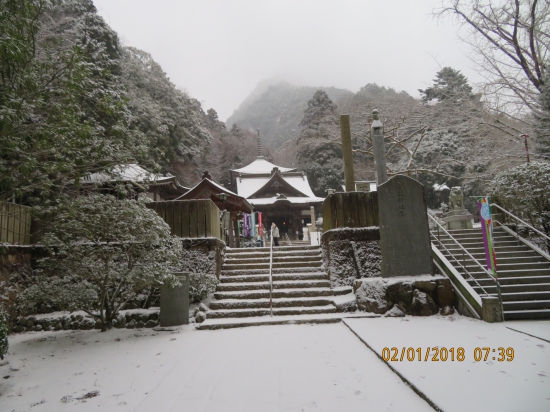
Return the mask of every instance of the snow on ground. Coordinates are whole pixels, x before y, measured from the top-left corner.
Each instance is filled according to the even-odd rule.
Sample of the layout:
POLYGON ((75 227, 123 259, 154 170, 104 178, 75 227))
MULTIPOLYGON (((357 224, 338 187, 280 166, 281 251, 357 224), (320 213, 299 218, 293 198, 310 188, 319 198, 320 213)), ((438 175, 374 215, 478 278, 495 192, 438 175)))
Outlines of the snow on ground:
POLYGON ((11 336, 8 363, 0 367, 0 376, 10 376, 0 380, 0 411, 84 411, 93 410, 154 412, 159 411, 316 411, 431 411, 430 406, 420 398, 344 325, 345 324, 269 326, 197 332, 191 325, 173 333, 148 330, 75 331, 25 333, 11 336))
POLYGON ((550 411, 550 344, 546 341, 511 330, 507 326, 524 330, 534 336, 547 336, 550 329, 550 321, 488 323, 456 315, 447 317, 436 316, 426 317, 355 319, 345 319, 345 323, 380 355, 384 347, 398 347, 400 360, 402 348, 422 348, 422 361, 407 361, 406 354, 403 361, 387 362, 445 412, 462 411, 545 411, 550 411), (451 361, 450 356, 446 362, 424 361, 427 347, 452 348, 464 347, 466 356, 463 362, 451 361), (510 362, 498 360, 498 347, 514 348, 514 359, 510 362), (490 347, 491 351, 486 361, 475 362, 474 351, 476 347, 490 347))
POLYGON ((95 330, 85 331, 36 332, 10 336, 10 352, 0 368, 0 411, 83 411, 94 410, 151 412, 162 411, 328 411, 433 411, 431 407, 411 389, 353 333, 358 335, 380 355, 384 347, 421 347, 423 357, 427 347, 465 348, 465 361, 405 361, 388 363, 443 411, 550 411, 550 354, 548 342, 525 334, 548 337, 550 321, 490 324, 456 315, 451 317, 359 318, 344 318, 345 324, 263 326, 198 332, 191 324, 173 332, 118 329, 103 333, 95 330), (514 360, 510 362, 491 360, 475 362, 474 347, 514 347, 514 360), (524 334, 508 328, 522 329, 524 334))
POLYGON ((533 336, 537 337, 546 341, 550 343, 550 321, 510 321, 506 323, 506 327, 510 329, 524 333, 533 336))

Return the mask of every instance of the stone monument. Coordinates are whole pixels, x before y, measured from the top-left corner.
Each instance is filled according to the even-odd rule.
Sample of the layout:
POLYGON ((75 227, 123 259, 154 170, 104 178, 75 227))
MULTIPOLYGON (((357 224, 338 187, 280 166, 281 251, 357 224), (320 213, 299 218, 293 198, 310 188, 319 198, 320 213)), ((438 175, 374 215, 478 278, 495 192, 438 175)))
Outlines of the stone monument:
POLYGON ((471 229, 474 216, 464 207, 464 199, 461 187, 453 187, 450 192, 449 205, 449 210, 443 220, 445 221, 447 230, 464 229, 471 229))
POLYGON ((379 185, 378 190, 380 229, 380 245, 382 257, 381 270, 382 277, 413 276, 432 274, 431 247, 424 187, 420 182, 406 176, 398 175, 379 185))
POLYGON ((160 327, 170 327, 179 326, 185 324, 189 324, 189 273, 178 272, 173 274, 177 277, 181 284, 179 287, 171 288, 163 285, 160 289, 160 327))

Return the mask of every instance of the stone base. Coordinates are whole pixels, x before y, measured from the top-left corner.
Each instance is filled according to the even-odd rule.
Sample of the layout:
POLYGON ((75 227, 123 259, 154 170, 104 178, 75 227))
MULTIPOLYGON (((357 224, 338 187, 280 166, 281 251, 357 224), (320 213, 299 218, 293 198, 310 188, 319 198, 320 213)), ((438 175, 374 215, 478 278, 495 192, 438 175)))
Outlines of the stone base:
POLYGON ((405 314, 417 316, 429 316, 437 314, 448 315, 454 313, 455 297, 451 282, 448 278, 441 276, 424 275, 412 277, 374 278, 357 280, 354 285, 358 309, 379 314, 389 313, 388 316, 394 316, 401 312, 405 314))
POLYGON ((482 297, 482 319, 486 322, 492 323, 499 322, 503 321, 502 317, 502 313, 499 298, 490 296, 492 297, 486 296, 488 297, 482 297))
POLYGON ((331 285, 331 287, 348 286, 353 286, 356 279, 380 276, 380 269, 381 257, 379 241, 380 236, 378 227, 368 227, 364 228, 344 228, 332 229, 323 233, 321 241, 324 265, 328 269, 331 285))
MULTIPOLYGON (((446 223, 446 229, 448 230, 467 229, 471 229, 474 216, 468 213, 466 214, 457 214, 457 212, 449 212, 447 216, 441 219, 446 223)), ((465 209, 464 212, 468 212, 465 209)))

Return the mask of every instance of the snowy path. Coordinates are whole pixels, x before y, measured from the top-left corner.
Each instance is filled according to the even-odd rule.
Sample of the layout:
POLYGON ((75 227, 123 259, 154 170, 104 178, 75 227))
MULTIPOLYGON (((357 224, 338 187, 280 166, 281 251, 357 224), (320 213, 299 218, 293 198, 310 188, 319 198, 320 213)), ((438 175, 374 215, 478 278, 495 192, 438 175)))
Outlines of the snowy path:
POLYGON ((159 411, 255 411, 393 411, 433 411, 431 407, 408 387, 342 324, 324 325, 291 325, 208 331, 197 331, 187 326, 179 333, 156 333, 150 330, 114 330, 104 334, 94 331, 70 332, 45 332, 13 336, 10 342, 9 364, 0 367, 1 376, 11 375, 0 383, 0 411, 84 411, 93 410, 154 412, 159 411), (98 396, 77 400, 98 390, 98 396))
POLYGON ((460 316, 444 317, 435 316, 426 318, 417 317, 365 319, 345 319, 346 323, 380 355, 384 347, 398 347, 400 356, 402 347, 422 348, 422 361, 401 361, 389 362, 398 372, 445 412, 481 411, 492 412, 550 411, 550 344, 545 341, 510 330, 506 326, 524 330, 534 335, 544 337, 550 327, 550 321, 524 322, 511 322, 491 324, 460 316), (466 359, 462 362, 450 361, 450 355, 446 362, 424 361, 426 347, 452 348, 464 347, 466 359), (492 360, 496 354, 491 352, 487 361, 475 362, 473 350, 477 347, 513 347, 515 354, 512 362, 492 360))

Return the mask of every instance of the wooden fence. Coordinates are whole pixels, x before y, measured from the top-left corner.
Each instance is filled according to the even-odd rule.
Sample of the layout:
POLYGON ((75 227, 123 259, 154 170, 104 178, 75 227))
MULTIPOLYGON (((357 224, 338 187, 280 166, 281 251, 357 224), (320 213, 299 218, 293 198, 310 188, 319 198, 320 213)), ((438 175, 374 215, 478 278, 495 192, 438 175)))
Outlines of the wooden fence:
POLYGON ((7 243, 24 245, 31 244, 31 208, 29 207, 16 204, 4 202, 0 202, 0 243, 7 243))
POLYGON ((323 211, 323 231, 341 227, 360 227, 379 226, 378 192, 345 192, 343 193, 335 193, 328 196, 323 203, 322 209, 323 211))
POLYGON ((205 200, 180 200, 160 202, 151 202, 147 203, 147 207, 156 211, 165 221, 170 227, 173 235, 184 238, 190 238, 213 237, 220 238, 220 211, 211 199, 205 200))

